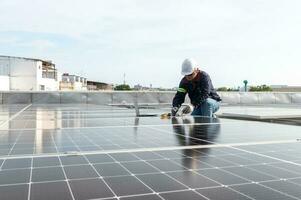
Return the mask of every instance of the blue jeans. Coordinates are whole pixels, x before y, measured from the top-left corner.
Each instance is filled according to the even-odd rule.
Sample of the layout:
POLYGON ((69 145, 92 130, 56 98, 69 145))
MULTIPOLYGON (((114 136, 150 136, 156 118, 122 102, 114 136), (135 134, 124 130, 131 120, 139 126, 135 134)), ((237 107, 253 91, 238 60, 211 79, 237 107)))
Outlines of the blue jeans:
POLYGON ((194 108, 193 112, 190 114, 196 116, 196 115, 200 116, 213 117, 213 114, 219 110, 220 104, 220 103, 213 99, 209 98, 208 98, 198 106, 194 108))

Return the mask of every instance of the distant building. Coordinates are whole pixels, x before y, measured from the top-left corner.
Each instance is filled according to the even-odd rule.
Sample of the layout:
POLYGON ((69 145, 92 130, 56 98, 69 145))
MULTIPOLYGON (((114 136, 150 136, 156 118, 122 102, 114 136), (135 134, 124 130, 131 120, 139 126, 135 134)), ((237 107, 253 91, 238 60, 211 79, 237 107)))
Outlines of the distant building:
POLYGON ((136 90, 142 90, 143 88, 143 86, 139 84, 136 85, 135 84, 133 89, 136 90))
POLYGON ((91 91, 107 90, 113 90, 113 85, 111 84, 109 84, 101 82, 91 81, 87 81, 87 89, 91 91))
POLYGON ((71 75, 67 73, 63 73, 65 74, 62 74, 61 80, 59 85, 59 89, 65 91, 83 91, 87 90, 87 78, 82 77, 75 75, 71 75))
POLYGON ((0 90, 5 91, 15 90, 24 91, 29 91, 27 90, 36 91, 55 91, 59 89, 59 84, 57 74, 57 69, 55 68, 55 64, 49 61, 38 59, 20 57, 8 56, 0 56, 0 90))
POLYGON ((153 88, 152 84, 151 83, 149 87, 143 86, 139 84, 136 85, 135 84, 133 88, 134 90, 138 90, 149 91, 158 90, 158 88, 153 88))
POLYGON ((273 85, 269 86, 271 87, 273 91, 278 92, 301 92, 301 86, 296 86, 280 85, 273 85))

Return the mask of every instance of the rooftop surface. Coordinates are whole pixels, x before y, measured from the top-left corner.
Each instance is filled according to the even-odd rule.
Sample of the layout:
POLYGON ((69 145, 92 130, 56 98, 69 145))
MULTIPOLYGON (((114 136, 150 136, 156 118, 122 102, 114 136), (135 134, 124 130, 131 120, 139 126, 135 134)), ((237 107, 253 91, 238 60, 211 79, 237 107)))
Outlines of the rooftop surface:
MULTIPOLYGON (((151 199, 181 200, 186 199, 228 200, 239 199, 300 199, 301 177, 301 126, 288 125, 282 124, 221 118, 209 118, 186 116, 167 119, 161 119, 157 116, 147 117, 135 117, 135 110, 122 107, 86 104, 14 104, 0 106, 0 200, 22 199, 26 200, 57 199, 120 199, 124 200, 151 199)), ((166 107, 159 107, 155 109, 141 109, 141 113, 151 114, 155 113, 160 114, 170 110, 166 107)), ((234 107, 224 107, 222 112, 227 112, 234 107)))

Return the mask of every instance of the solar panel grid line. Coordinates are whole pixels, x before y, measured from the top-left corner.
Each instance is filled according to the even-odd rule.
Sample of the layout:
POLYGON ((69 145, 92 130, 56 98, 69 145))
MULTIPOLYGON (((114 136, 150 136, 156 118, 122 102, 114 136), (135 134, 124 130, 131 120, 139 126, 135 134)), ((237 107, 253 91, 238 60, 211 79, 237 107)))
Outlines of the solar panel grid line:
MULTIPOLYGON (((166 131, 152 127, 149 127, 149 128, 160 132, 164 132, 174 135, 183 136, 181 135, 176 133, 172 133, 168 131, 166 131)), ((189 138, 190 138, 202 141, 209 142, 198 138, 197 138, 189 136, 189 138)), ((182 123, 181 127, 183 125, 182 123)), ((187 137, 186 135, 185 137, 187 137)), ((211 143, 210 141, 209 143, 211 143)))
POLYGON ((0 127, 1 127, 6 124, 10 121, 17 117, 18 116, 27 109, 31 106, 33 105, 31 104, 28 105, 23 108, 18 112, 16 113, 3 123, 0 125, 0 127))
MULTIPOLYGON (((108 117, 102 114, 98 117, 87 117, 90 116, 94 116, 90 114, 86 114, 84 115, 79 116, 82 117, 86 117, 86 120, 105 119, 112 119, 112 120, 117 119, 121 119, 130 118, 128 117, 108 117)), ((26 120, 35 121, 35 119, 39 121, 42 121, 43 119, 41 116, 37 115, 22 115, 23 118, 20 119, 16 118, 13 120, 23 121, 21 120, 26 120)), ((78 117, 68 117, 64 116, 59 118, 57 117, 52 117, 50 114, 47 119, 43 114, 44 119, 53 120, 66 120, 75 119, 78 117)), ((101 114, 99 114, 94 115, 97 116, 101 114)), ((139 116, 138 118, 140 118, 139 116)))
MULTIPOLYGON (((267 180, 255 182, 251 182, 237 183, 227 185, 223 185, 222 187, 226 187, 228 188, 238 186, 248 185, 255 184, 260 184, 276 181, 280 181, 277 179, 273 180, 267 180)), ((202 189, 201 187, 200 189, 202 189)))
MULTIPOLYGON (((151 161, 155 161, 170 160, 172 163, 174 160, 175 159, 162 158, 161 159, 157 159, 145 160, 141 159, 141 161, 146 162, 151 161)), ((216 169, 216 167, 211 165, 211 167, 207 168, 203 168, 199 170, 216 169)), ((33 169, 37 169, 50 168, 47 166, 43 166, 45 167, 33 167, 33 169)), ((218 167, 221 169, 233 168, 233 166, 226 166, 224 167, 218 167)), ((180 170, 168 171, 171 172, 176 172, 180 171, 191 170, 187 168, 186 169, 180 170)), ((253 166, 257 166, 262 164, 254 164, 252 165, 244 165, 244 167, 253 166)), ((16 169, 16 168, 13 168, 9 169, 3 169, 0 171, 7 171, 16 169)), ((67 165, 70 166, 79 166, 84 164, 73 164, 71 165, 67 165)), ((138 162, 135 160, 131 161, 127 161, 123 163, 125 163, 138 162)), ((19 166, 17 169, 28 169, 28 167, 20 168, 19 166)), ((106 162, 108 164, 113 163, 115 162, 106 162)), ((178 163, 174 162, 175 165, 179 165, 178 163)), ((252 169, 250 170, 256 171, 258 171, 254 169, 252 169)), ((93 164, 99 164, 97 162, 93 164)), ((275 176, 274 176, 276 178, 280 178, 275 176)), ((149 174, 147 173, 142 173, 145 174, 149 174)), ((286 170, 289 171, 291 170, 286 170)), ((263 173, 265 172, 260 172, 263 173)), ((197 159, 196 161, 198 161, 197 159)), ((147 164, 149 164, 148 162, 147 164)), ((280 169, 282 169, 281 167, 280 169)))
POLYGON ((0 127, 2 127, 5 123, 5 121, 0 121, 0 127))
MULTIPOLYGON (((299 173, 295 171, 290 170, 286 168, 279 167, 275 166, 271 166, 271 167, 279 169, 290 172, 294 173, 299 174, 301 175, 301 173, 299 173)), ((256 170, 255 168, 254 170, 256 170)), ((267 163, 267 165, 268 165, 268 164, 267 163)))
MULTIPOLYGON (((218 159, 226 160, 226 161, 235 163, 239 165, 240 166, 249 166, 247 165, 241 164, 234 162, 236 161, 231 161, 224 159, 224 156, 222 156, 218 159)), ((252 159, 247 159, 243 157, 241 157, 242 159, 252 161, 252 159)), ((234 154, 235 156, 240 157, 239 154, 234 154)), ((255 163, 254 165, 256 165, 255 163)), ((276 161, 275 160, 275 162, 276 162, 276 161)))
MULTIPOLYGON (((83 129, 94 129, 111 128, 125 128, 144 127, 166 127, 183 126, 188 124, 173 124, 175 125, 167 124, 155 124, 151 125, 147 124, 148 125, 123 125, 105 126, 98 126, 80 127, 63 127, 59 129, 64 130, 62 129, 67 130, 83 129)), ((28 128, 24 127, 22 128, 16 128, 4 129, 0 129, 0 130, 5 131, 10 130, 14 131, 23 130, 54 130, 50 128, 28 128)), ((196 123, 192 125, 199 126, 211 125, 230 124, 239 124, 239 122, 224 122, 220 123, 196 123)))
MULTIPOLYGON (((165 172, 165 173, 169 173, 186 172, 193 172, 199 175, 207 178, 213 181, 215 181, 214 180, 207 177, 192 170, 187 170, 189 169, 184 170, 184 169, 182 170, 177 170, 165 172)), ((127 175, 116 175, 104 176, 100 176, 100 178, 120 178, 129 176, 129 174, 127 175)), ((44 181, 35 181, 31 183, 47 183, 56 182, 60 180, 46 180, 44 181)), ((140 173, 135 174, 137 175, 147 175, 158 174, 162 172, 157 171, 159 172, 140 173)), ((83 180, 90 179, 94 179, 97 177, 85 177, 83 178, 72 178, 72 180, 83 180)), ((209 188, 222 187, 225 185, 222 185, 218 186, 212 186, 196 188, 198 189, 205 188, 209 188)), ((1 184, 1 186, 14 185, 18 185, 23 184, 25 183, 15 183, 13 184, 1 184)), ((262 182, 268 182, 277 180, 279 179, 277 179, 273 180, 261 181, 262 182)), ((83 166, 83 164, 80 165, 66 165, 68 166, 83 166)), ((298 177, 287 179, 285 180, 296 179, 301 177, 301 176, 299 177, 298 177)), ((2 170, 5 171, 14 171, 14 169, 9 169, 7 170, 2 170)), ((44 167, 44 169, 51 168, 53 167, 44 167)), ((229 184, 232 185, 241 185, 239 184, 229 184)), ((123 163, 117 162, 113 162, 116 163, 121 164, 123 163)), ((20 170, 23 169, 25 168, 20 168, 20 170)), ((33 168, 36 169, 41 169, 39 168, 33 168)), ((65 164, 62 167, 66 166, 65 164)), ((146 164, 150 165, 149 163, 146 164)), ((214 169, 213 167, 212 169, 214 169)), ((242 182, 241 184, 243 184, 242 182)))
POLYGON ((291 199, 299 199, 298 197, 290 195, 284 192, 282 192, 278 190, 276 190, 270 187, 267 187, 261 184, 271 182, 273 181, 262 181, 260 182, 252 183, 236 184, 231 185, 227 186, 225 186, 229 189, 241 194, 245 195, 250 198, 253 199, 259 200, 257 198, 253 198, 249 196, 242 192, 241 192, 234 188, 238 186, 253 185, 257 185, 259 186, 267 189, 276 192, 276 194, 281 194, 285 196, 290 198, 291 199))
MULTIPOLYGON (((258 172, 256 173, 261 174, 273 177, 274 179, 271 180, 277 180, 277 179, 281 180, 282 179, 278 177, 271 174, 260 171, 255 169, 249 168, 249 167, 253 165, 244 165, 240 167, 243 167, 251 171, 258 172)), ((223 169, 227 171, 227 169, 228 169, 233 167, 225 167, 220 169, 223 169)), ((256 164, 258 165, 254 165, 257 166, 262 164, 256 164)), ((257 182, 259 181, 255 181, 253 182, 257 182)))
MULTIPOLYGON (((225 167, 221 167, 219 168, 225 169, 229 168, 233 168, 233 166, 227 166, 225 167)), ((214 169, 217 168, 213 166, 210 168, 203 168, 202 170, 210 169, 214 169)), ((126 163, 137 162, 135 161, 125 161, 127 162, 123 162, 126 163)), ((35 167, 35 169, 42 168, 49 168, 47 167, 35 167)), ((163 159, 155 159, 151 160, 150 161, 151 161, 161 160, 163 159)), ((72 166, 83 165, 81 164, 73 164, 72 166)), ((4 169, 1 171, 9 170, 13 170, 13 168, 11 169, 4 169)), ((146 162, 149 160, 146 160, 141 159, 141 161, 146 162)), ((28 169, 26 168, 17 168, 20 169, 28 169)), ((170 171, 173 172, 177 172, 177 170, 176 170, 174 171, 170 171)), ((273 176, 277 179, 278 178, 279 180, 279 177, 277 177, 273 176)), ((178 170, 179 171, 186 171, 184 170, 178 170)), ((175 163, 176 165, 179 163, 175 163)), ((255 165, 259 165, 261 164, 257 164, 255 165)), ((251 169, 255 171, 257 170, 251 169)), ((171 160, 173 159, 168 159, 171 160)), ((108 164, 110 163, 109 161, 108 164)), ((93 163, 96 164, 98 163, 93 163)), ((249 165, 245 166, 246 167, 249 165)), ((251 164, 250 166, 252 166, 251 164)), ((289 171, 288 169, 287 171, 289 171)), ((263 173, 262 171, 261 173, 263 173)), ((146 172, 145 174, 147 174, 146 172)))
POLYGON ((232 190, 232 191, 241 195, 251 200, 257 200, 245 194, 230 187, 226 186, 224 186, 230 190, 232 190))
MULTIPOLYGON (((293 182, 295 179, 300 179, 300 176, 295 176, 297 177, 289 178, 282 178, 279 180, 278 181, 288 182, 290 182, 296 185, 299 185, 300 187, 300 184, 293 182)), ((273 180, 274 181, 276 181, 278 180, 273 180)), ((272 180, 271 181, 269 182, 272 182, 272 180)))
MULTIPOLYGON (((135 161, 128 161, 126 162, 122 162, 124 163, 137 162, 135 161)), ((223 169, 232 168, 230 167, 224 167, 223 169)), ((142 160, 140 161, 147 162, 143 160, 142 160)), ((178 172, 176 171, 171 171, 174 172, 178 172)), ((213 168, 215 167, 211 168, 211 169, 215 169, 213 168)), ((10 170, 12 169, 8 169, 6 170, 10 170)), ((275 177, 278 178, 279 180, 279 177, 275 177)), ((73 165, 76 166, 76 164, 73 165)), ((204 169, 202 170, 207 170, 205 169, 204 169)), ((186 171, 184 170, 183 170, 181 171, 186 171)), ((41 168, 40 166, 39 168, 41 168)), ((20 169, 22 169, 21 167, 20 169)), ((146 172, 145 174, 147 174, 146 172)), ((293 177, 292 179, 294 179, 293 177)), ((95 164, 95 163, 94 162, 94 164, 95 164)), ((210 169, 210 168, 209 167, 209 169, 210 169)), ((221 167, 221 169, 222 169, 222 168, 221 167)), ((179 171, 180 171, 180 170, 179 169, 179 171)), ((280 178, 280 180, 281 180, 281 179, 280 178)), ((285 180, 286 180, 286 179, 285 178, 285 180)))
MULTIPOLYGON (((163 131, 167 133, 171 133, 170 131, 160 130, 156 128, 150 127, 153 129, 155 129, 159 131, 163 131)), ((228 143, 229 146, 238 145, 240 144, 236 142, 237 143, 228 143)), ((289 142, 295 142, 299 140, 295 139, 293 140, 286 140, 289 142)), ((256 144, 265 143, 268 141, 262 141, 264 142, 257 141, 256 144)), ((213 143, 211 142, 206 140, 202 140, 209 143, 213 143)), ((282 143, 283 140, 279 140, 279 143, 282 143)), ((271 141, 273 143, 277 141, 271 141)), ((198 138, 192 138, 195 139, 200 139, 198 138)), ((216 143, 214 144, 220 144, 218 143, 214 142, 216 143)), ((252 144, 252 142, 248 143, 251 144, 252 144)), ((187 124, 186 125, 187 127, 187 124)))
POLYGON ((118 197, 114 191, 103 178, 96 169, 92 163, 90 163, 90 162, 85 155, 84 157, 89 164, 94 170, 97 174, 103 181, 105 184, 113 194, 115 198, 116 197, 117 198, 118 197))
MULTIPOLYGON (((297 172, 287 168, 288 167, 284 168, 286 167, 281 167, 273 165, 271 166, 274 168, 276 168, 290 172, 300 174, 301 176, 301 173, 299 172, 297 172)), ((279 164, 277 163, 271 163, 268 165, 275 164, 279 164)), ((256 170, 255 168, 254 170, 256 170)))
POLYGON ((284 181, 287 181, 296 185, 301 186, 301 183, 298 183, 294 182, 294 180, 299 179, 301 179, 300 177, 296 177, 294 178, 287 179, 284 181))
POLYGON ((281 191, 273 188, 272 187, 268 187, 268 186, 261 184, 257 184, 260 185, 262 187, 269 189, 284 195, 291 198, 298 200, 300 200, 301 198, 296 197, 294 196, 281 191))
MULTIPOLYGON (((148 142, 151 142, 153 145, 154 147, 157 143, 156 142, 156 140, 161 141, 162 139, 162 137, 158 136, 160 135, 156 136, 152 135, 152 140, 148 142)), ((140 144, 137 144, 142 148, 144 148, 144 146, 140 144)), ((128 141, 130 141, 129 138, 128 141)))
MULTIPOLYGON (((181 183, 181 182, 171 176, 168 175, 168 173, 164 173, 164 174, 173 179, 176 181, 181 183)), ((215 182, 220 185, 221 185, 223 184, 219 183, 218 182, 207 177, 205 177, 215 182)), ((159 169, 157 170, 161 170, 155 166, 151 165, 153 164, 147 163, 153 167, 159 169)), ((187 188, 188 187, 189 190, 191 190, 193 189, 188 186, 184 184, 187 188)), ((204 177, 206 176, 200 175, 204 177)), ((188 170, 190 171, 189 168, 188 170)), ((177 164, 176 162, 175 164, 177 164)))
POLYGON ((0 165, 0 172, 2 170, 2 166, 3 166, 5 161, 4 159, 0 165))
MULTIPOLYGON (((257 182, 254 183, 257 184, 258 184, 266 188, 268 188, 272 190, 283 194, 287 196, 291 197, 295 199, 300 199, 296 197, 295 197, 284 192, 282 192, 278 190, 274 189, 270 187, 268 187, 257 182)), ((231 173, 230 171, 229 173, 231 173)), ((271 175, 270 173, 269 175, 271 175)), ((281 178, 280 180, 282 180, 281 178)))
MULTIPOLYGON (((128 170, 127 168, 122 165, 121 165, 124 169, 130 173, 132 177, 133 176, 134 177, 146 187, 151 191, 152 191, 152 194, 157 194, 152 188, 147 185, 135 175, 128 170)), ((108 154, 116 163, 121 163, 119 162, 115 159, 115 158, 108 154)))
POLYGON ((235 174, 234 173, 234 175, 235 175, 235 174))
POLYGON ((32 182, 32 177, 33 163, 33 158, 31 158, 30 174, 29 185, 28 194, 28 198, 26 199, 30 200, 30 194, 32 182))
MULTIPOLYGON (((270 165, 268 166, 272 169, 273 168, 279 169, 283 171, 291 172, 292 173, 297 175, 295 176, 300 175, 301 175, 301 173, 299 173, 295 171, 289 170, 285 168, 275 167, 277 166, 270 166, 270 165)), ((265 173, 268 174, 271 176, 273 176, 273 174, 270 174, 267 172, 265 173)), ((279 178, 282 180, 288 179, 286 178, 279 178)), ((255 170, 257 169, 252 169, 255 170)))
MULTIPOLYGON (((270 163, 263 163, 261 164, 247 165, 243 165, 243 167, 254 166, 263 165, 267 165, 270 163)), ((289 170, 288 169, 275 166, 272 167, 275 168, 283 169, 283 170, 291 172, 296 173, 296 172, 289 170)), ((260 171, 259 171, 255 169, 250 168, 250 170, 257 171, 261 173, 263 173, 267 174, 267 173, 260 171)), ((280 163, 278 162, 282 163, 284 161, 281 160, 282 161, 278 161, 280 160, 274 162, 275 163, 280 163)), ((274 175, 270 174, 268 175, 272 176, 274 175)), ((271 163, 270 164, 274 163, 273 162, 271 163)), ((225 169, 227 168, 226 166, 225 169)), ((222 159, 221 157, 220 159, 222 159)))
MULTIPOLYGON (((206 142, 211 144, 215 144, 216 143, 206 140, 197 138, 189 136, 189 138, 190 138, 201 141, 206 142)), ((153 127, 149 127, 152 129, 158 131, 165 132, 171 134, 173 134, 169 131, 161 130, 153 127)), ((183 135, 177 134, 175 134, 181 136, 183 135)), ((185 137, 187 137, 186 135, 185 137)))
POLYGON ((194 189, 190 189, 186 190, 181 190, 175 191, 169 192, 171 191, 161 192, 161 194, 178 193, 176 192, 187 191, 191 191, 203 198, 203 199, 210 200, 210 199, 200 193, 199 193, 194 189))
POLYGON ((92 141, 94 140, 92 140, 88 137, 85 135, 85 136, 87 139, 88 140, 93 144, 101 148, 99 145, 94 142, 92 141))
MULTIPOLYGON (((223 184, 220 183, 214 180, 209 178, 210 177, 203 176, 202 174, 198 174, 209 179, 215 182, 221 186, 223 187, 223 184)), ((170 177, 167 173, 163 173, 166 175, 176 181, 180 183, 181 183, 181 182, 171 176, 170 177)), ((195 189, 190 188, 190 187, 184 184, 187 188, 188 187, 188 190, 194 190, 195 192, 195 189)), ((175 191, 166 191, 166 193, 169 192, 177 192, 175 191)), ((202 195, 201 196, 203 197, 207 199, 208 199, 208 198, 202 195)), ((152 166, 155 168, 157 167, 154 166, 150 164, 152 166)), ((176 191, 180 191, 182 190, 178 190, 176 191)), ((157 168, 159 171, 160 169, 157 168)), ((197 174, 199 173, 194 172, 197 174)), ((163 193, 165 192, 160 192, 163 193)), ((175 164, 177 164, 176 162, 175 164)), ((175 172, 177 172, 176 170, 175 172)))
MULTIPOLYGON (((158 194, 156 193, 146 193, 148 194, 143 194, 129 195, 125 195, 121 197, 116 198, 118 199, 131 198, 135 197, 133 198, 138 197, 136 198, 140 197, 144 198, 145 196, 150 195, 157 195, 155 196, 162 200, 166 200, 158 194)), ((105 200, 109 198, 107 198, 102 198, 99 200, 105 200)))
MULTIPOLYGON (((195 173, 212 181, 215 182, 221 186, 222 186, 224 185, 220 183, 215 180, 212 179, 196 172, 193 170, 189 170, 191 169, 186 168, 188 172, 189 171, 195 173)), ((166 173, 163 174, 165 174, 171 178, 175 180, 177 180, 171 176, 170 176, 166 173)), ((168 173, 177 172, 181 172, 179 171, 169 171, 168 173)), ((148 163, 148 164, 157 169, 160 170, 160 169, 148 163)), ((186 188, 187 186, 190 190, 194 188, 189 188, 187 185, 186 188)), ((177 164, 176 162, 175 164, 177 164)))
MULTIPOLYGON (((65 180, 66 180, 67 186, 71 195, 72 200, 75 200, 74 196, 71 189, 70 183, 68 181, 68 177, 67 177, 65 169, 62 167, 63 172, 65 180)), ((61 156, 58 156, 59 162, 61 166, 63 166, 62 161, 60 157, 61 156)), ((54 141, 55 148, 57 149, 57 147, 54 141)), ((54 140, 54 138, 52 137, 53 142, 54 140)))
MULTIPOLYGON (((10 184, 1 184, 0 187, 5 187, 14 186, 18 186, 26 184, 28 185, 30 183, 12 183, 10 184)), ((28 198, 27 196, 26 199, 28 198)), ((44 182, 43 181, 43 183, 44 183, 44 182)))
MULTIPOLYGON (((213 143, 213 142, 205 140, 201 140, 209 143, 213 143)), ((163 131, 161 130, 159 130, 155 128, 151 128, 159 131, 163 131)), ((229 146, 234 146, 230 144, 227 146, 231 147, 229 146)), ((169 131, 165 131, 165 132, 170 133, 169 131)), ((236 149, 241 150, 239 148, 236 149)), ((199 138, 194 138, 197 139, 199 138)), ((215 142, 214 144, 216 144, 215 142)), ((272 158, 271 156, 270 158, 272 158)), ((275 159, 274 157, 273 159, 275 159)), ((282 159, 281 161, 283 161, 282 159)), ((288 160, 287 162, 289 162, 288 160)), ((258 153, 258 155, 259 155, 259 154, 258 153)), ((267 156, 266 155, 266 157, 267 157, 267 156)))
POLYGON ((299 199, 299 198, 292 196, 288 194, 272 188, 266 186, 259 183, 260 182, 255 182, 251 180, 244 177, 238 175, 234 173, 227 171, 223 169, 219 168, 221 170, 225 172, 234 175, 232 176, 237 176, 250 182, 250 183, 257 184, 263 187, 270 189, 274 191, 285 195, 291 197, 295 199, 299 199))
MULTIPOLYGON (((90 180, 98 179, 102 180, 104 178, 98 177, 88 177, 84 178, 77 178, 70 180, 69 179, 65 180, 52 180, 42 181, 38 181, 31 184, 36 184, 51 183, 56 183, 60 181, 75 181, 90 180)), ((18 184, 8 184, 11 185, 20 185, 18 184)), ((5 185, 1 185, 0 187, 3 186, 7 186, 5 185)), ((25 183, 21 183, 19 184, 23 184, 25 183)))
MULTIPOLYGON (((186 185, 177 180, 165 173, 161 172, 162 173, 166 175, 170 178, 183 185, 189 189, 187 190, 193 190, 186 185)), ((149 165, 153 167, 154 168, 155 168, 160 171, 160 169, 158 169, 158 168, 154 166, 149 163, 146 163, 149 165)), ((125 167, 124 167, 127 171, 129 171, 130 174, 131 172, 125 167)), ((136 156, 138 159, 142 161, 139 157, 136 156)), ((160 194, 158 193, 154 192, 156 193, 154 194, 160 194)), ((203 195, 200 196, 205 197, 203 195)), ((207 199, 209 198, 204 197, 207 199)), ((141 179, 140 181, 142 182, 141 179)), ((160 197, 163 199, 161 196, 160 197)), ((172 192, 174 192, 173 190, 172 192)))
POLYGON ((17 143, 18 139, 21 137, 22 133, 21 131, 20 133, 17 137, 15 141, 10 149, 8 153, 8 155, 12 155, 11 154, 14 148, 17 143))
POLYGON ((298 197, 299 199, 301 195, 300 189, 300 185, 296 184, 292 182, 286 181, 273 181, 275 182, 263 183, 263 184, 267 186, 272 188, 276 188, 278 190, 291 194, 291 196, 298 197))
MULTIPOLYGON (((239 159, 246 161, 244 162, 249 163, 247 164, 240 164, 240 166, 248 165, 251 161, 252 162, 253 162, 254 165, 255 163, 254 164, 255 160, 246 158, 242 156, 244 155, 238 153, 236 154, 229 154, 231 155, 236 157, 237 158, 241 158, 239 159)), ((228 155, 223 156, 220 158, 225 159, 227 159, 224 157, 228 155)))
MULTIPOLYGON (((142 183, 146 186, 154 193, 156 192, 154 191, 149 187, 146 185, 138 178, 133 174, 126 168, 124 166, 124 169, 128 171, 130 173, 142 183)), ((95 168, 86 157, 85 155, 84 157, 86 160, 91 166, 97 174, 101 177, 101 176, 97 171, 95 168)), ((113 193, 115 197, 119 197, 117 195, 105 180, 104 178, 103 180, 105 183, 113 193)), ((108 154, 113 160, 117 162, 114 157, 113 157, 108 154)), ((72 140, 71 136, 70 139, 72 140)))
MULTIPOLYGON (((82 152, 76 152, 79 154, 83 153, 86 154, 100 154, 113 153, 132 152, 151 151, 170 150, 192 149, 212 148, 227 147, 234 147, 236 146, 235 142, 234 144, 222 144, 202 145, 180 146, 163 147, 149 148, 127 149, 107 150, 96 151, 82 152)), ((35 156, 33 157, 49 156, 53 156, 53 154, 30 155, 26 156, 26 155, 15 156, 11 154, 8 155, 10 156, 6 159, 11 159, 23 157, 30 157, 35 156)), ((290 140, 288 141, 286 140, 282 142, 280 141, 267 141, 266 143, 269 144, 294 143, 296 142, 294 140, 290 140)), ((256 142, 252 143, 238 143, 237 146, 247 146, 256 144, 256 142)), ((56 154, 62 156, 66 155, 66 152, 59 151, 57 150, 56 154)), ((260 145, 265 144, 265 143, 266 142, 259 142, 260 145)), ((0 157, 0 158, 4 158, 5 156, 4 157, 0 157)), ((13 149, 12 147, 11 150, 13 149)))
MULTIPOLYGON (((201 173, 202 172, 204 172, 208 170, 217 170, 222 171, 226 173, 234 175, 232 176, 234 177, 238 177, 245 180, 249 182, 253 182, 252 181, 243 177, 233 173, 229 173, 229 172, 225 170, 224 171, 222 167, 214 167, 210 169, 201 169, 197 171, 199 172, 195 172, 198 174, 204 176, 208 178, 211 178, 201 173)), ((222 186, 227 185, 227 184, 220 183, 222 186)))
POLYGON ((283 159, 276 158, 271 156, 269 156, 262 154, 258 153, 245 150, 235 147, 232 146, 232 148, 246 152, 260 156, 276 160, 287 163, 292 164, 299 166, 301 166, 301 164, 290 161, 283 159))

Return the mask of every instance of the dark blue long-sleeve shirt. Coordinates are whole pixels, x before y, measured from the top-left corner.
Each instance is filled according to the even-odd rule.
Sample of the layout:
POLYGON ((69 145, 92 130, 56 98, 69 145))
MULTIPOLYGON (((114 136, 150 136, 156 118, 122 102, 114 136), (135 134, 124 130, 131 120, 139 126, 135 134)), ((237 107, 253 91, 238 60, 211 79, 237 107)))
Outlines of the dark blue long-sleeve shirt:
POLYGON ((185 97, 187 93, 191 101, 191 105, 197 106, 208 98, 211 98, 216 100, 217 101, 221 101, 221 99, 214 88, 210 77, 206 72, 202 71, 198 71, 196 76, 192 81, 188 81, 184 76, 182 80, 181 81, 179 87, 175 96, 173 100, 173 107, 180 107, 185 100, 185 97))

